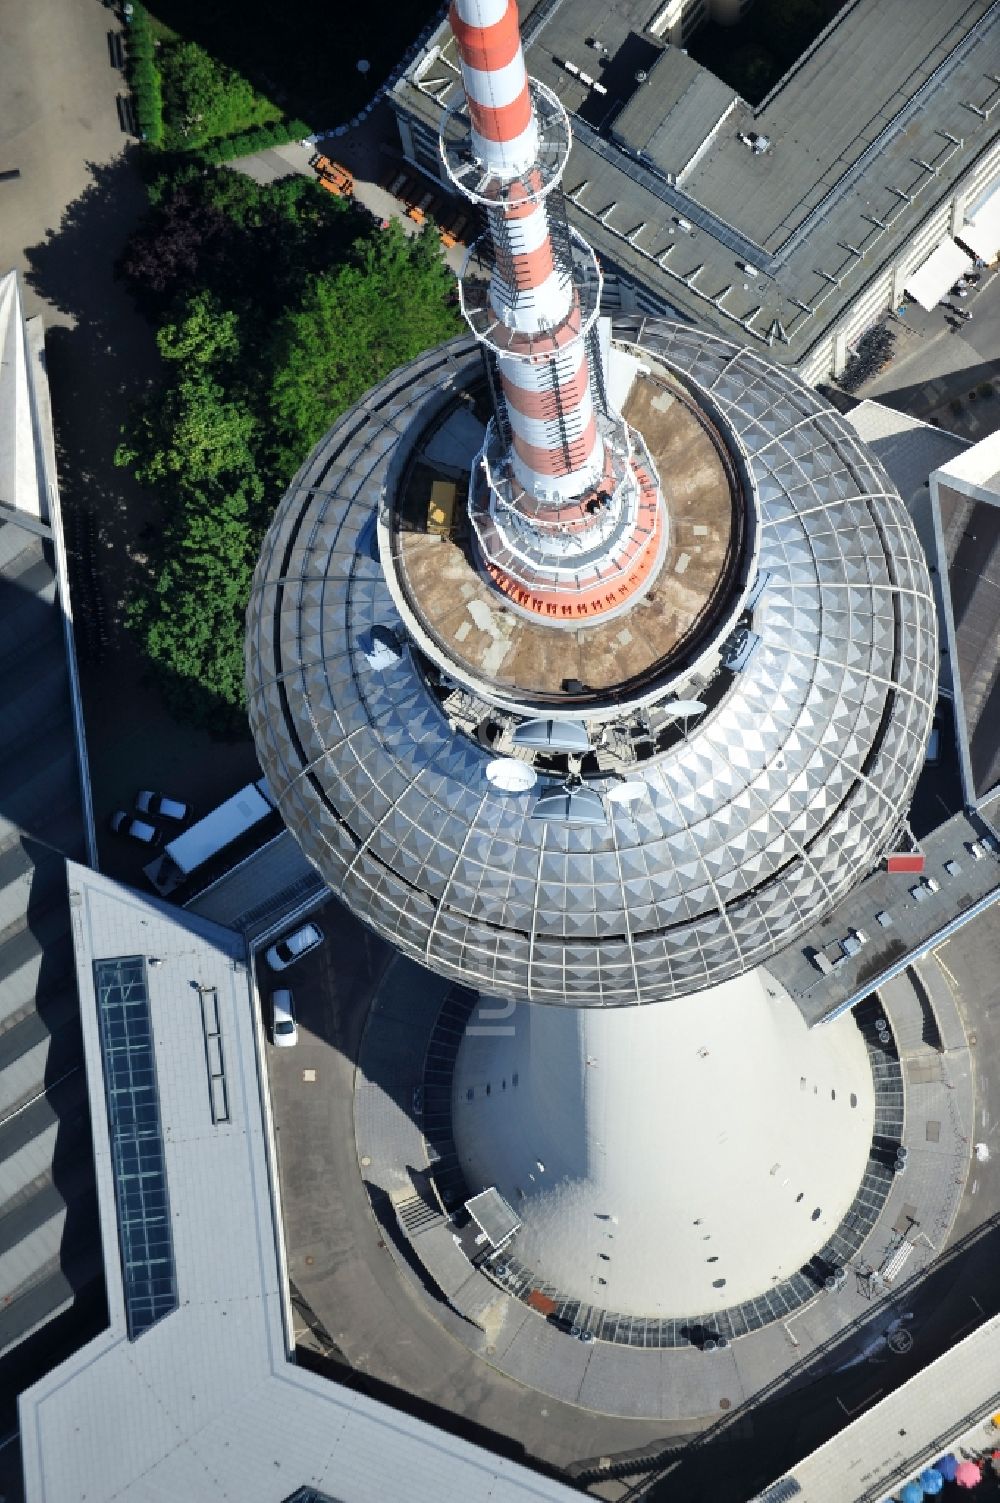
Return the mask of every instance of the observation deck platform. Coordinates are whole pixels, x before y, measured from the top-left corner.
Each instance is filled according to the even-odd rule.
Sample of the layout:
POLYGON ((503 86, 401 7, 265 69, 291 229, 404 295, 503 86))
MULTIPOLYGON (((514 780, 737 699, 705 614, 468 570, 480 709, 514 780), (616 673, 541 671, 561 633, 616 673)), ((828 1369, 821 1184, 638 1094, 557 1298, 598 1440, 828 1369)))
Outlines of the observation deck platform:
MULTIPOLYGON (((418 623, 460 671, 481 683, 553 703, 568 694, 578 703, 582 689, 601 697, 659 679, 688 658, 715 626, 736 587, 746 531, 745 502, 736 471, 720 436, 678 385, 657 374, 638 374, 621 413, 642 436, 661 480, 667 515, 667 542, 658 571, 643 593, 627 589, 623 605, 611 612, 603 598, 620 580, 559 598, 528 590, 520 609, 480 568, 467 514, 468 471, 443 462, 449 422, 469 423, 469 408, 459 401, 418 447, 391 514, 392 552, 398 583, 418 623), (573 627, 567 628, 564 606, 572 610, 573 627)), ((488 415, 485 391, 471 395, 477 418, 488 415)))

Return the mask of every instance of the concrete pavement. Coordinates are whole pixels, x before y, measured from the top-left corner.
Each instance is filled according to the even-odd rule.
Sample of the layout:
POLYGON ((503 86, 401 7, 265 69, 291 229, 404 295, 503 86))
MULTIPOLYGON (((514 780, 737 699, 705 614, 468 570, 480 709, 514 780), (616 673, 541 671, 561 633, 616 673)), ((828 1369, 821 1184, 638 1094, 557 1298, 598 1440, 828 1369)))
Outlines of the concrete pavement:
POLYGON ((889 320, 897 338, 896 354, 888 368, 858 390, 857 395, 878 400, 975 441, 1000 427, 1000 389, 985 397, 978 388, 1000 380, 1000 268, 983 272, 981 282, 966 300, 948 299, 952 305, 973 313, 971 322, 959 322, 947 308, 938 307, 928 313, 909 305, 905 316, 889 320))
MULTIPOLYGON (((317 916, 327 943, 296 966, 288 979, 295 992, 301 1038, 296 1050, 268 1050, 269 1082, 277 1138, 283 1214, 290 1277, 297 1291, 298 1342, 313 1363, 326 1350, 326 1370, 359 1385, 377 1396, 507 1455, 532 1457, 537 1464, 563 1469, 589 1455, 639 1449, 683 1428, 596 1415, 545 1396, 504 1375, 463 1346, 414 1276, 403 1276, 372 1211, 359 1168, 354 1128, 354 1083, 360 1039, 371 998, 393 965, 407 987, 438 989, 445 983, 394 957, 394 953, 332 900, 317 916)), ((271 985, 258 967, 258 981, 266 999, 271 985)))
MULTIPOLYGON (((40 4, 7 6, 4 11, 3 40, 0 54, 0 170, 19 168, 20 178, 0 184, 0 269, 17 268, 22 274, 27 315, 44 312, 46 324, 73 323, 73 310, 33 283, 28 248, 58 231, 66 209, 94 183, 94 168, 117 160, 129 139, 122 133, 117 111, 117 96, 127 92, 123 74, 111 64, 107 33, 118 28, 116 13, 93 0, 47 0, 40 4)), ((129 203, 122 203, 123 219, 128 217, 129 203)))
MULTIPOLYGON (((278 1134, 285 1232, 303 1350, 327 1353, 328 1370, 496 1448, 567 1470, 611 1499, 616 1491, 600 1458, 617 1458, 624 1472, 657 1476, 666 1455, 702 1430, 672 1497, 742 1498, 736 1478, 752 1465, 764 1480, 780 1471, 782 1454, 802 1454, 954 1340, 983 1309, 1000 1302, 991 1234, 976 1232, 998 1204, 977 1164, 978 1190, 967 1184, 972 1087, 953 982, 930 960, 922 984, 932 1003, 941 1045, 928 1055, 920 994, 904 980, 886 1002, 910 1085, 906 1134, 911 1163, 896 1184, 864 1255, 878 1264, 909 1227, 914 1246, 900 1279, 879 1302, 855 1276, 842 1294, 821 1297, 794 1319, 746 1337, 724 1353, 642 1351, 570 1342, 516 1301, 504 1326, 484 1337, 432 1293, 403 1241, 394 1239, 392 1210, 377 1222, 363 1181, 375 1175, 366 1123, 353 1112, 362 1032, 371 999, 385 985, 395 995, 382 1065, 395 1069, 399 1089, 422 1069, 421 1015, 432 1016, 446 985, 391 953, 332 901, 321 916, 328 943, 295 969, 302 1042, 295 1051, 269 1051, 270 1086, 278 1134), (901 1354, 887 1347, 884 1332, 901 1319, 913 1341, 901 1354), (735 1460, 732 1481, 722 1487, 715 1458, 718 1446, 735 1460), (648 1418, 615 1417, 626 1402, 648 1418), (956 1231, 937 1262, 956 1211, 956 1231)), ((393 1089, 374 1114, 395 1113, 405 1128, 407 1092, 393 1089)), ((418 1133, 406 1161, 420 1170, 418 1133)), ((1000 975, 1000 928, 994 967, 1000 975)))

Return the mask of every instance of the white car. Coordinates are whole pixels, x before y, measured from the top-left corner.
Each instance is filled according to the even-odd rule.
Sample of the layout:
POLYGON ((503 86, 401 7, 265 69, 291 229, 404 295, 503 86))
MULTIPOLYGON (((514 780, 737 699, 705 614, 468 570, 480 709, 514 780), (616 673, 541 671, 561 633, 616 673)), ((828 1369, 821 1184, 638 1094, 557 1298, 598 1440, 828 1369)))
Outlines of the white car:
POLYGON ((149 790, 143 790, 136 795, 135 804, 136 811, 155 817, 161 817, 180 822, 188 818, 191 811, 190 805, 149 790))
POLYGON ((134 817, 123 810, 117 810, 110 818, 110 828, 115 833, 122 834, 150 847, 158 846, 162 838, 161 832, 154 826, 146 821, 134 817))
POLYGON ((272 993, 271 1001, 272 1011, 272 1039, 275 1047, 292 1047, 298 1043, 297 1023, 295 1018, 293 992, 288 989, 280 989, 272 993))
POLYGON ((323 939, 322 931, 314 923, 307 923, 269 948, 265 954, 265 959, 272 970, 281 971, 322 943, 323 939))

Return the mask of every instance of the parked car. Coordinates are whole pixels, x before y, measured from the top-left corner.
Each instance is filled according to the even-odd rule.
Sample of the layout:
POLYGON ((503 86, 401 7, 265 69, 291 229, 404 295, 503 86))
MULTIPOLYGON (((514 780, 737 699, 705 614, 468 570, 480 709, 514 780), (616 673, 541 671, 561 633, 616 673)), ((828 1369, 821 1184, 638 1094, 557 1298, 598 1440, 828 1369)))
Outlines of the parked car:
POLYGON ((126 811, 118 809, 110 818, 110 828, 115 833, 124 835, 152 848, 159 845, 162 839, 162 833, 151 823, 135 817, 126 811))
POLYGON ((294 932, 278 941, 265 952, 265 959, 272 970, 281 971, 322 943, 324 936, 318 926, 312 923, 306 923, 294 932))
POLYGON ((294 1008, 293 992, 288 989, 280 989, 272 993, 271 1001, 272 1011, 272 1039, 275 1047, 292 1047, 298 1043, 298 1034, 294 1008))
POLYGON ((185 820, 191 815, 191 805, 172 799, 162 794, 147 790, 143 790, 136 795, 135 804, 136 810, 154 817, 161 817, 180 822, 185 820))

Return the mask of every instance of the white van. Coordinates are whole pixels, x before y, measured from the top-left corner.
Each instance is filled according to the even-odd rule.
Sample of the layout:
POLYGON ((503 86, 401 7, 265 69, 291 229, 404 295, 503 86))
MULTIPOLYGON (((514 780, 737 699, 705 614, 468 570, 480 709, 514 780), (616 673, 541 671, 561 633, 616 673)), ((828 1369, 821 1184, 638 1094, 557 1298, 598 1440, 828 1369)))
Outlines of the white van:
POLYGON ((197 869, 272 813, 275 808, 264 778, 249 784, 166 844, 161 856, 143 869, 156 891, 165 896, 179 886, 197 869))

